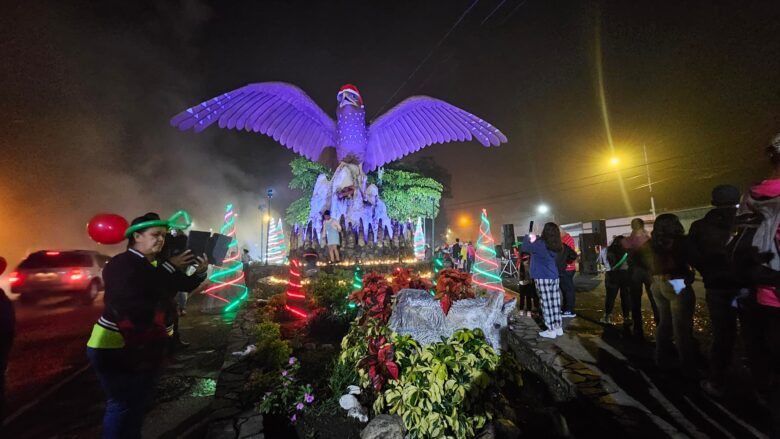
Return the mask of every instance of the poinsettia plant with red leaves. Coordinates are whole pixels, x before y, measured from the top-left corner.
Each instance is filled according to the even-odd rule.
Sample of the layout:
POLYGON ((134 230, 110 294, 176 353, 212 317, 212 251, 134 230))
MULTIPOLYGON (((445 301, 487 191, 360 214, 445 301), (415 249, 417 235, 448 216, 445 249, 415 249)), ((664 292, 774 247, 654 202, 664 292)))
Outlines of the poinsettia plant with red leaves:
POLYGON ((361 325, 369 318, 374 318, 384 323, 388 321, 392 310, 391 306, 392 298, 394 294, 393 288, 381 274, 374 272, 370 272, 363 277, 363 288, 354 292, 349 296, 349 300, 361 306, 365 312, 361 319, 361 325))
POLYGON ((397 364, 394 360, 394 348, 392 344, 386 342, 386 337, 373 337, 368 339, 368 355, 361 360, 360 365, 368 370, 369 377, 374 388, 377 392, 381 392, 383 385, 391 379, 397 380, 399 376, 399 368, 397 364))
POLYGON ((432 283, 426 279, 420 277, 419 274, 414 273, 411 269, 398 267, 394 271, 392 277, 392 286, 395 293, 397 293, 401 290, 406 288, 426 290, 430 290, 432 287, 432 283))
POLYGON ((457 300, 466 299, 475 297, 475 292, 472 286, 471 274, 464 273, 454 269, 444 269, 439 272, 439 277, 436 284, 436 291, 435 298, 440 299, 440 304, 445 315, 447 315, 452 303, 457 300))

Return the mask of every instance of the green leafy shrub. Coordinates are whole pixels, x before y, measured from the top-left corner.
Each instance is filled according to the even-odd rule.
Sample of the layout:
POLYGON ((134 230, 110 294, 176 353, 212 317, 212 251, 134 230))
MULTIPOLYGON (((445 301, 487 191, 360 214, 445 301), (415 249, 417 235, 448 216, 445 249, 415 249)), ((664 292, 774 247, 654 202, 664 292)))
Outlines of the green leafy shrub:
POLYGON ((322 307, 331 311, 335 314, 345 313, 348 308, 348 297, 352 289, 351 283, 352 277, 352 273, 345 270, 336 270, 331 274, 323 271, 319 272, 317 276, 311 279, 309 284, 303 287, 307 296, 313 303, 315 307, 322 307))
POLYGON ((500 377, 496 376, 500 358, 486 341, 480 329, 456 331, 448 340, 418 349, 406 339, 395 337, 397 359, 401 366, 401 374, 398 380, 388 380, 385 389, 374 402, 373 408, 376 413, 385 412, 401 416, 411 439, 437 437, 471 438, 492 419, 494 408, 490 394, 500 386, 500 377))
POLYGON ((267 371, 272 371, 277 370, 282 367, 291 355, 292 350, 288 342, 281 338, 280 324, 270 321, 261 321, 255 328, 256 346, 257 350, 255 351, 253 361, 261 369, 267 371))
POLYGON ((268 299, 275 295, 284 293, 286 287, 283 285, 275 285, 259 283, 253 288, 253 294, 255 298, 262 299, 268 299))
POLYGON ((368 342, 369 338, 389 337, 390 333, 389 328, 382 322, 376 319, 368 318, 363 325, 360 323, 360 319, 355 319, 350 325, 350 330, 343 339, 341 345, 341 353, 339 357, 339 362, 343 363, 346 367, 350 367, 358 373, 358 380, 357 384, 362 388, 367 389, 370 385, 370 381, 368 372, 361 364, 362 360, 369 354, 368 349, 368 342))

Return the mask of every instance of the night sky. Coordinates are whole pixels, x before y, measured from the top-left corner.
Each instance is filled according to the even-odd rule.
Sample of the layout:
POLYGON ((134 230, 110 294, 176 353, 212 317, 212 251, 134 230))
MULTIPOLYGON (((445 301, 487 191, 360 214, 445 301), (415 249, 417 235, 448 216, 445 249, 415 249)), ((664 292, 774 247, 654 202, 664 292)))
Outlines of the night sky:
POLYGON ((452 198, 445 199, 439 230, 449 225, 464 237, 475 237, 479 208, 487 207, 498 239, 502 222, 526 223, 540 201, 549 204, 559 223, 646 213, 649 207, 641 146, 646 145, 659 211, 707 205, 712 186, 726 182, 745 188, 768 173, 760 150, 780 127, 780 2, 721 2, 474 0, 394 2, 284 0, 255 2, 119 1, 86 2, 28 1, 4 6, 0 24, 0 250, 13 263, 33 249, 89 246, 83 224, 97 212, 115 212, 130 218, 151 210, 166 216, 182 207, 192 212, 197 228, 220 228, 223 205, 234 201, 239 211, 238 238, 251 246, 259 241, 259 205, 268 186, 277 190, 273 211, 281 210, 300 195, 288 189, 290 151, 261 135, 210 128, 201 134, 181 133, 167 125, 171 116, 203 100, 252 82, 283 81, 299 86, 332 116, 338 87, 349 82, 359 86, 370 118, 412 95, 425 94, 445 100, 495 124, 507 135, 510 143, 486 150, 476 142, 430 146, 406 160, 429 156, 452 173, 452 198), (611 138, 628 198, 622 198, 617 173, 609 165, 611 138), (473 219, 467 229, 456 227, 463 214, 473 219))

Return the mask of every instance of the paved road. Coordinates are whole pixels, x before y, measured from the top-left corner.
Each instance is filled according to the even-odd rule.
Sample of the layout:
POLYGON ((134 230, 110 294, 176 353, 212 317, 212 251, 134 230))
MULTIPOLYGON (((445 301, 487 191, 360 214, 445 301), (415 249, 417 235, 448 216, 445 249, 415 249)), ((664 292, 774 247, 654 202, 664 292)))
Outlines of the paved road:
MULTIPOLYGON (((645 413, 658 428, 657 432, 638 432, 642 436, 716 437, 736 438, 767 437, 768 413, 756 404, 751 392, 749 376, 743 360, 741 346, 737 347, 725 397, 716 400, 701 392, 697 381, 686 380, 675 373, 662 373, 653 363, 653 334, 652 313, 646 298, 643 302, 648 342, 638 343, 622 330, 621 326, 606 326, 599 323, 604 307, 604 290, 602 282, 590 291, 580 291, 577 296, 577 317, 566 322, 566 335, 556 340, 556 345, 600 374, 618 391, 614 398, 645 413)), ((698 283, 695 322, 695 334, 702 352, 707 352, 711 339, 708 314, 703 299, 703 288, 698 283)), ((706 356, 702 355, 700 364, 706 371, 706 356)))
POLYGON ((23 306, 15 302, 17 318, 16 337, 11 353, 7 375, 7 411, 9 415, 37 398, 52 386, 86 365, 85 344, 93 325, 102 311, 102 293, 92 306, 84 306, 70 300, 61 298, 46 300, 34 306, 23 306))
MULTIPOLYGON (((85 343, 102 307, 102 303, 87 308, 68 303, 48 303, 39 308, 17 308, 20 319, 17 329, 20 334, 11 359, 9 374, 11 388, 9 414, 23 407, 25 412, 8 422, 1 436, 18 439, 57 438, 63 439, 99 437, 105 402, 105 397, 85 357, 85 343)), ((144 437, 179 438, 197 436, 199 421, 207 414, 216 386, 216 379, 224 359, 226 342, 235 313, 212 315, 201 313, 202 296, 195 296, 190 302, 188 315, 182 319, 180 326, 184 338, 193 344, 173 357, 160 377, 155 398, 146 417, 144 437)))

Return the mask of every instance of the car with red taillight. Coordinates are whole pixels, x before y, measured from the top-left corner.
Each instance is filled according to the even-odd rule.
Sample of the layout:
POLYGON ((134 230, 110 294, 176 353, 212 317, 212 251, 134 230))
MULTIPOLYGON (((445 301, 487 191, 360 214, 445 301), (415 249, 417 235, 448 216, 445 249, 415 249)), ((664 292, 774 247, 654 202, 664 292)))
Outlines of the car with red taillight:
POLYGON ((66 251, 44 250, 30 254, 8 277, 12 293, 20 295, 19 300, 25 304, 33 304, 44 298, 58 296, 70 296, 85 304, 91 304, 103 288, 102 269, 110 258, 97 252, 88 250, 70 250, 66 251))

